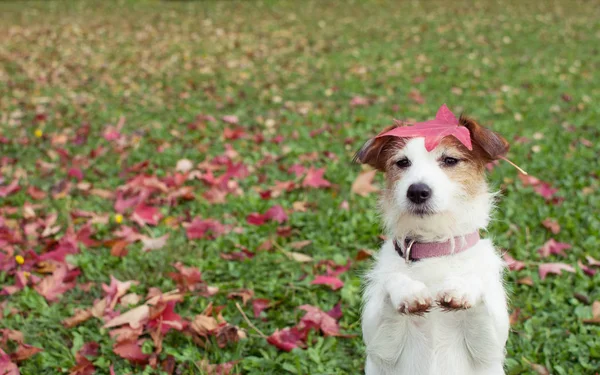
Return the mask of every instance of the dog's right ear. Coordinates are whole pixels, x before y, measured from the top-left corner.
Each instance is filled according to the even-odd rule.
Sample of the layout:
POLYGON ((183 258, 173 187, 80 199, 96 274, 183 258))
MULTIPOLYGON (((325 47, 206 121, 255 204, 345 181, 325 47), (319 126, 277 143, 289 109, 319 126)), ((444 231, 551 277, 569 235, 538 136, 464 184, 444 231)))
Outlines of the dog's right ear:
MULTIPOLYGON (((387 137, 377 138, 375 137, 367 141, 354 156, 353 161, 357 163, 367 164, 380 171, 385 171, 387 159, 388 151, 393 144, 393 141, 398 138, 391 136, 387 137)), ((382 134, 398 126, 390 126, 383 130, 380 134, 382 134)))

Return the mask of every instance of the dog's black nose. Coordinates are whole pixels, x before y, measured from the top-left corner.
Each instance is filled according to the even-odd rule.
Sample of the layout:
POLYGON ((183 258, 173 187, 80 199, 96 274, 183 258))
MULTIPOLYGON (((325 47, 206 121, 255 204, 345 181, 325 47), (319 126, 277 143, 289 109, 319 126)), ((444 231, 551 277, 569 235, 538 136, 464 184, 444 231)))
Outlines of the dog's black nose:
POLYGON ((431 197, 432 193, 431 188, 427 185, 423 183, 417 183, 409 186, 407 193, 407 197, 414 203, 421 204, 427 201, 431 197))

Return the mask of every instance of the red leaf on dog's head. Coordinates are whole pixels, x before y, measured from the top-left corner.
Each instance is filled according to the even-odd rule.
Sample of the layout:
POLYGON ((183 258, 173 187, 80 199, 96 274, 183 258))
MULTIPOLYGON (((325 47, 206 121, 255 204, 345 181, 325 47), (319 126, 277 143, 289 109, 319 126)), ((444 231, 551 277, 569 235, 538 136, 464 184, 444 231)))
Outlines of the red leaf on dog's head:
POLYGON ((569 272, 574 273, 575 271, 574 267, 570 265, 563 263, 548 263, 544 264, 540 264, 538 269, 539 273, 541 279, 544 280, 549 273, 556 274, 560 275, 563 270, 569 272))
POLYGON ((420 137, 425 137, 425 147, 428 152, 437 147, 443 138, 447 136, 453 136, 459 140, 462 144, 470 150, 472 150, 472 145, 469 130, 465 127, 460 125, 458 120, 455 115, 451 112, 445 104, 437 111, 435 119, 417 123, 410 126, 397 127, 377 137, 390 136, 405 138, 420 137))

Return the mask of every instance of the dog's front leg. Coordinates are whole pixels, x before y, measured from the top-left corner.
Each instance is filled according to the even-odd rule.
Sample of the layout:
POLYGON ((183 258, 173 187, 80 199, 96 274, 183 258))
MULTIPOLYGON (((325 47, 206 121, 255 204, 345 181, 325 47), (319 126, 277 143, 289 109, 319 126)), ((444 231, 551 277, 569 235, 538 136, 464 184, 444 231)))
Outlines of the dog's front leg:
POLYGON ((389 278, 385 284, 385 288, 389 296, 393 307, 401 314, 407 314, 422 315, 430 310, 432 303, 432 297, 428 288, 424 283, 412 279, 406 275, 400 274, 393 277, 389 278))

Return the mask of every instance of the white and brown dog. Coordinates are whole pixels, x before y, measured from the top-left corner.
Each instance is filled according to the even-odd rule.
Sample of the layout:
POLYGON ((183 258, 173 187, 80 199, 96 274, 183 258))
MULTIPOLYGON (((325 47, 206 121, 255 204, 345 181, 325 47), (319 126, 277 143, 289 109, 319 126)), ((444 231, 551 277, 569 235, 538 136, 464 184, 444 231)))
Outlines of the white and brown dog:
POLYGON ((367 142, 357 154, 356 159, 386 173, 386 187, 382 192, 381 205, 387 238, 376 258, 374 266, 367 275, 362 318, 363 338, 367 349, 366 375, 504 375, 503 363, 509 328, 506 296, 503 284, 503 261, 489 239, 480 239, 479 234, 488 224, 494 196, 489 190, 485 178, 485 164, 503 157, 509 149, 507 141, 496 133, 479 125, 471 119, 462 116, 457 124, 468 129, 472 151, 453 136, 444 137, 434 149, 428 152, 424 137, 376 137, 367 142))

